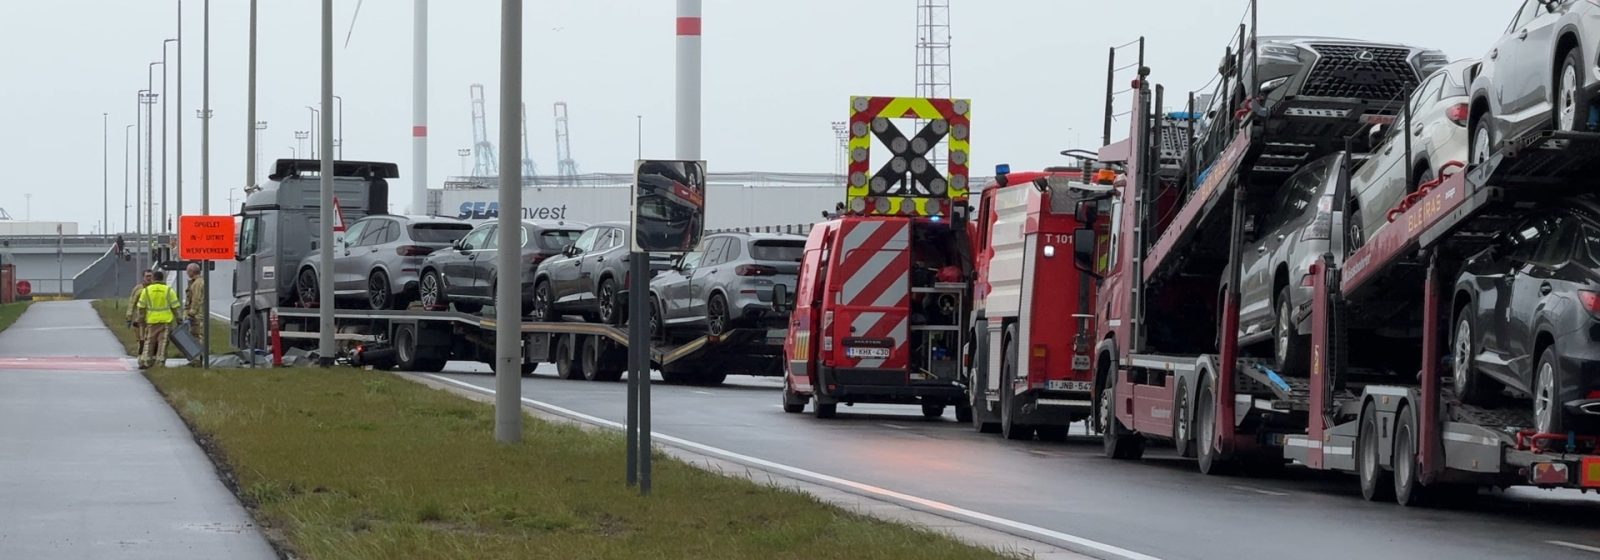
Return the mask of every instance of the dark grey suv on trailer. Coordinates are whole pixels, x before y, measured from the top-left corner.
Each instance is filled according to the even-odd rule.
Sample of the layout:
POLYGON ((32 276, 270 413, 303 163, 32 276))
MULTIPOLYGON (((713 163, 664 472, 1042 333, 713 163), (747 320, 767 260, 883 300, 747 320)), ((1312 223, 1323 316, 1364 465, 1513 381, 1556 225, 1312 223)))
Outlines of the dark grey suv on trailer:
MULTIPOLYGON (((420 303, 427 309, 444 309, 453 304, 458 311, 475 314, 486 305, 493 305, 499 239, 497 222, 491 221, 477 226, 450 247, 431 254, 423 264, 419 290, 420 303)), ((533 299, 530 280, 536 267, 545 260, 562 252, 578 236, 583 224, 545 224, 524 221, 523 225, 521 259, 524 264, 522 314, 527 315, 532 311, 533 299)))
MULTIPOLYGON (((627 222, 609 222, 590 226, 559 254, 544 260, 534 272, 530 317, 536 321, 553 321, 565 315, 579 315, 590 320, 618 326, 626 321, 626 302, 624 296, 628 281, 631 228, 627 222)), ((653 257, 651 263, 652 274, 668 267, 668 262, 653 257)))

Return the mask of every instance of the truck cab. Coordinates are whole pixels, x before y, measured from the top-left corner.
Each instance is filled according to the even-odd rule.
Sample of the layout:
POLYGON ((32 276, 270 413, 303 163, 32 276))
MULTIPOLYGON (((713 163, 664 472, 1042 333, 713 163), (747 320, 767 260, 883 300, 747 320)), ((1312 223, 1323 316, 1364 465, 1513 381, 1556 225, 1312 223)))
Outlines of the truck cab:
MULTIPOLYGON (((307 254, 327 245, 320 238, 320 160, 281 159, 276 161, 266 182, 251 189, 239 211, 240 222, 236 257, 239 262, 232 284, 235 300, 230 309, 233 343, 240 348, 259 348, 263 346, 265 329, 261 321, 269 310, 281 306, 296 305, 294 269, 307 254)), ((388 179, 398 177, 398 165, 390 163, 340 161, 334 163, 334 195, 338 203, 337 211, 347 222, 372 214, 386 213, 388 204, 388 179)))

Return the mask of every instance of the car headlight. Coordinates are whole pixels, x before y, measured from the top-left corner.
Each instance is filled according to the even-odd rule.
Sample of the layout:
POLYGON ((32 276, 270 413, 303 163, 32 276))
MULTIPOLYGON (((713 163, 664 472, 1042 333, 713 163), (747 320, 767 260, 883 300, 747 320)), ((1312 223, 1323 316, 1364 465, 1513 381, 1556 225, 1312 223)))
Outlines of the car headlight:
POLYGON ((1258 56, 1264 58, 1269 58, 1293 61, 1299 61, 1300 47, 1289 45, 1263 45, 1258 50, 1258 56))
POLYGON ((1264 94, 1272 91, 1286 83, 1290 79, 1290 75, 1278 78, 1272 79, 1262 83, 1260 87, 1260 92, 1264 94))

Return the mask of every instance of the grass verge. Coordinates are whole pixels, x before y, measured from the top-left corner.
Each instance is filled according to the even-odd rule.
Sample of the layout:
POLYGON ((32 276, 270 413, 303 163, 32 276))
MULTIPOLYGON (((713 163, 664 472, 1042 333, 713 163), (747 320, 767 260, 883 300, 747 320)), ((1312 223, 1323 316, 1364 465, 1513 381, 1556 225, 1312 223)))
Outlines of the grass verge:
POLYGON ((3 331, 14 324, 26 310, 31 303, 30 301, 23 301, 0 305, 0 331, 3 331))
MULTIPOLYGON (((996 552, 967 546, 945 535, 871 519, 824 504, 803 493, 764 486, 699 470, 659 453, 655 455, 654 494, 644 499, 623 484, 624 441, 619 433, 589 431, 524 416, 523 442, 512 447, 494 443, 492 407, 384 373, 349 369, 194 370, 152 369, 145 373, 196 434, 236 492, 281 547, 297 557, 351 559, 422 558, 771 559, 944 559, 1005 558, 996 552)), ((126 346, 133 336, 110 301, 94 304, 126 346)))

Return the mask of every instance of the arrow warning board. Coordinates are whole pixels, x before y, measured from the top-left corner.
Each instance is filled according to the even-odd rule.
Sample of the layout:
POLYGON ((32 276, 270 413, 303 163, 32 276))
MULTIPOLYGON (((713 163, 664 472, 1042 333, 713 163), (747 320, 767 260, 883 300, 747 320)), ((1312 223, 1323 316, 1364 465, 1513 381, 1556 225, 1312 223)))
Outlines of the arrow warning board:
POLYGON ((180 258, 186 260, 231 260, 235 258, 236 233, 233 216, 188 215, 180 217, 179 232, 180 236, 179 249, 180 258))

